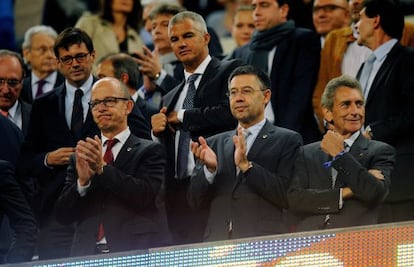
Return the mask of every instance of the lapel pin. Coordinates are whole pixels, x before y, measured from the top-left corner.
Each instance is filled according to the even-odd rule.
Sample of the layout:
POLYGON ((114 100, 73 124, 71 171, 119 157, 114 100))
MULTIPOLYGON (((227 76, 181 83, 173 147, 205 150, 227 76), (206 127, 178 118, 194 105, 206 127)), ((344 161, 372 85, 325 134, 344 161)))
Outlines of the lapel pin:
POLYGON ((268 137, 267 133, 266 135, 265 133, 262 137, 262 139, 267 139, 268 137))
POLYGON ((133 149, 130 147, 128 147, 127 150, 129 152, 133 149))

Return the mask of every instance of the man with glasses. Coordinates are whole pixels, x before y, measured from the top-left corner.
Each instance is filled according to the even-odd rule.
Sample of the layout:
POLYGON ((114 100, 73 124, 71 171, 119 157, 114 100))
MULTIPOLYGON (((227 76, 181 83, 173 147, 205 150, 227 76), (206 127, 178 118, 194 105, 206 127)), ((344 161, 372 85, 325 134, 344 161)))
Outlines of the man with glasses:
MULTIPOLYGON (((98 134, 99 130, 92 118, 88 103, 91 95, 91 88, 96 79, 92 76, 91 72, 95 57, 95 53, 92 41, 84 31, 74 28, 67 28, 58 35, 54 47, 54 51, 60 71, 65 78, 65 82, 49 93, 39 98, 34 101, 28 132, 22 150, 22 160, 20 168, 23 173, 38 178, 39 187, 39 206, 37 211, 39 218, 40 229, 38 250, 40 259, 58 258, 69 256, 69 251, 73 234, 73 227, 59 224, 55 218, 54 205, 63 186, 66 170, 70 155, 75 152, 75 147, 78 140, 98 134)), ((134 111, 128 116, 128 122, 133 133, 140 137, 149 138, 149 130, 143 116, 139 117, 134 111)))
POLYGON ((7 50, 0 50, 0 110, 1 114, 9 119, 26 135, 30 119, 31 105, 19 99, 23 85, 23 80, 25 76, 24 62, 20 55, 14 52, 7 50))
POLYGON ((209 207, 209 215, 204 237, 204 241, 213 241, 236 238, 241 238, 284 233, 289 230, 284 215, 284 209, 287 208, 286 192, 293 169, 293 164, 299 148, 302 144, 302 140, 299 134, 290 130, 272 125, 265 117, 265 108, 271 99, 270 79, 264 72, 256 67, 248 65, 237 68, 229 75, 228 83, 231 113, 238 121, 238 129, 225 132, 206 139, 199 137, 198 142, 192 142, 191 149, 197 159, 197 163, 190 179, 189 200, 194 208, 209 207))
POLYGON ((95 254, 102 252, 103 247, 107 253, 156 247, 168 244, 169 240, 165 211, 162 205, 157 206, 158 197, 165 175, 166 154, 161 144, 139 138, 132 134, 127 124, 127 116, 132 110, 134 103, 130 97, 127 87, 118 79, 106 77, 100 80, 93 85, 90 104, 93 118, 101 133, 101 139, 97 136, 91 137, 78 141, 75 156, 71 157, 64 187, 57 204, 57 218, 63 223, 76 223, 76 230, 70 255, 75 256, 95 254))
POLYGON ((22 46, 23 57, 30 71, 25 79, 24 79, 22 92, 20 98, 29 103, 32 103, 34 99, 52 90, 64 81, 64 76, 57 71, 57 61, 53 49, 57 34, 55 30, 49 26, 41 25, 30 27, 26 32, 22 46))
POLYGON ((317 33, 321 36, 321 47, 323 47, 325 38, 327 34, 331 31, 335 29, 339 29, 348 26, 350 23, 350 13, 348 4, 347 0, 315 0, 313 4, 313 10, 312 14, 313 20, 313 24, 317 33))

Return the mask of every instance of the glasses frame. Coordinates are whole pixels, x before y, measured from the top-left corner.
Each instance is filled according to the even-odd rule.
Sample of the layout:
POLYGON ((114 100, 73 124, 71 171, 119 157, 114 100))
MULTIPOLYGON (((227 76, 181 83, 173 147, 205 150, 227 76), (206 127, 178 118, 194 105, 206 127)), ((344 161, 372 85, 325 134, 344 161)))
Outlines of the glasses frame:
POLYGON ((74 59, 79 63, 84 63, 86 60, 88 55, 91 55, 91 53, 79 53, 74 56, 68 56, 70 55, 63 57, 59 58, 60 62, 65 65, 70 65, 72 64, 74 59))
POLYGON ((11 88, 15 89, 16 88, 20 85, 23 80, 24 79, 17 80, 19 79, 10 79, 0 78, 0 86, 4 85, 2 84, 7 84, 8 87, 11 88))
POLYGON ((89 107, 93 110, 96 110, 99 105, 102 104, 106 107, 113 107, 120 101, 126 101, 131 100, 130 98, 114 97, 107 97, 101 100, 95 100, 88 102, 89 107))
POLYGON ((244 97, 248 97, 252 96, 255 92, 259 91, 263 92, 267 90, 268 89, 255 89, 250 87, 246 87, 239 90, 230 90, 227 92, 227 96, 231 99, 237 97, 235 96, 241 95, 244 97))

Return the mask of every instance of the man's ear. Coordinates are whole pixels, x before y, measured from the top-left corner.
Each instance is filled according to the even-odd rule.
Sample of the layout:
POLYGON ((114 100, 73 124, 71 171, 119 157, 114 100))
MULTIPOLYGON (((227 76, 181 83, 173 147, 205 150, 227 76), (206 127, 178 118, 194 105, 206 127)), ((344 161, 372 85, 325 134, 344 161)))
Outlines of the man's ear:
POLYGON ((120 79, 122 83, 127 84, 128 84, 129 79, 129 75, 126 73, 122 73, 120 79))
POLYGON ((322 110, 324 115, 324 119, 328 122, 332 122, 333 120, 333 116, 332 111, 328 110, 327 108, 323 107, 322 110))

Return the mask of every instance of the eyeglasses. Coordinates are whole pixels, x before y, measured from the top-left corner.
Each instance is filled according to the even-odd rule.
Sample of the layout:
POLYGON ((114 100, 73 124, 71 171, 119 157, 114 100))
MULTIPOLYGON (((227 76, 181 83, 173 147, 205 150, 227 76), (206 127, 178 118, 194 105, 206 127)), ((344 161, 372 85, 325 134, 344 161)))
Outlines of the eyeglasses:
POLYGON ((102 103, 105 107, 114 107, 118 102, 119 101, 127 101, 131 99, 127 98, 111 97, 107 97, 102 100, 95 100, 91 101, 88 103, 92 110, 93 109, 97 109, 98 105, 102 103))
POLYGON ((54 50, 53 46, 51 47, 42 46, 35 48, 31 48, 32 51, 36 51, 38 54, 43 55, 47 53, 48 52, 52 52, 50 53, 54 54, 54 50))
POLYGON ((67 56, 60 58, 60 60, 63 64, 68 65, 72 64, 74 58, 78 63, 82 63, 85 62, 87 57, 90 54, 88 53, 80 53, 74 56, 67 56))
POLYGON ((331 4, 328 5, 316 6, 313 7, 313 12, 316 13, 320 11, 321 10, 323 10, 325 12, 332 12, 337 9, 341 9, 346 10, 346 8, 344 7, 339 6, 331 4))
POLYGON ((20 84, 22 80, 12 79, 8 79, 0 78, 0 86, 1 86, 6 83, 8 87, 12 88, 16 88, 20 84))
POLYGON ((229 92, 227 94, 229 98, 233 98, 240 94, 245 97, 248 96, 250 96, 254 94, 254 92, 259 91, 266 91, 264 90, 258 89, 254 89, 250 87, 245 87, 240 90, 234 89, 229 90, 229 92))

